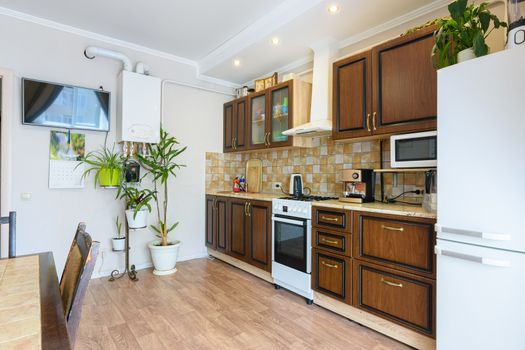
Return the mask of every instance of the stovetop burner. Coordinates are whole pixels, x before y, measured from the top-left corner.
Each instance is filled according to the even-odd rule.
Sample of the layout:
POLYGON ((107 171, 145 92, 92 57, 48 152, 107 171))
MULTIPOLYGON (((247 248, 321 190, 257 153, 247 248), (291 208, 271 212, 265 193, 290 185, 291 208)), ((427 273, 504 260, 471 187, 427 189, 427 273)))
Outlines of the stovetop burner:
POLYGON ((307 202, 323 201, 330 200, 335 200, 339 198, 337 197, 317 196, 310 195, 306 195, 304 196, 298 196, 300 197, 294 196, 284 197, 278 198, 281 199, 291 200, 307 202))

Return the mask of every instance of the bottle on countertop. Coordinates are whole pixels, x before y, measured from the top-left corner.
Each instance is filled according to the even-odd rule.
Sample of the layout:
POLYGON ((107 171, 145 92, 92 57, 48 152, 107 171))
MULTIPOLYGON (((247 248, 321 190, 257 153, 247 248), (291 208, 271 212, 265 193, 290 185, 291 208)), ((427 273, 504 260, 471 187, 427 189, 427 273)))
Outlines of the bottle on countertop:
POLYGON ((246 184, 245 177, 243 176, 241 176, 239 181, 240 181, 239 185, 241 193, 242 192, 246 192, 246 184))
POLYGON ((233 182, 233 192, 238 192, 242 191, 240 189, 240 181, 239 177, 236 177, 233 182))

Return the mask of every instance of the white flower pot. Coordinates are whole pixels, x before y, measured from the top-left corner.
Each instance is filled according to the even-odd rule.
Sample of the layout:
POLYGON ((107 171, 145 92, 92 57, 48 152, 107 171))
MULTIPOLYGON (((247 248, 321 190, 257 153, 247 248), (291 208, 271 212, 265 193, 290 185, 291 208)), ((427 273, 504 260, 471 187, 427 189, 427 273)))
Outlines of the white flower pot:
POLYGON ((158 275, 168 275, 177 272, 176 265, 180 247, 182 242, 178 241, 170 242, 170 245, 166 246, 160 246, 160 241, 154 241, 150 243, 149 242, 148 246, 150 250, 154 268, 153 274, 158 275))
POLYGON ((476 56, 473 48, 470 48, 463 50, 458 53, 457 62, 460 63, 476 58, 476 56))
POLYGON ((114 251, 124 251, 125 249, 125 237, 121 237, 123 238, 112 238, 112 246, 114 251))
POLYGON ((133 229, 144 228, 147 226, 147 222, 148 210, 146 209, 141 209, 141 210, 137 212, 136 216, 134 218, 134 210, 132 209, 127 209, 125 212, 129 228, 133 229))

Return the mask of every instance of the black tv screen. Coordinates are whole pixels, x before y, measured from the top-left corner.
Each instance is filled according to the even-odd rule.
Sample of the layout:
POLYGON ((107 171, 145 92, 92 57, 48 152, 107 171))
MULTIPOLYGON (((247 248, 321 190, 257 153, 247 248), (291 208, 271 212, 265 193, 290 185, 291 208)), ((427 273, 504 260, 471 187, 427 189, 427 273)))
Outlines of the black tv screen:
POLYGON ((22 80, 23 118, 23 124, 53 127, 72 129, 80 129, 102 131, 109 131, 109 111, 110 93, 105 91, 52 83, 23 78, 22 80))

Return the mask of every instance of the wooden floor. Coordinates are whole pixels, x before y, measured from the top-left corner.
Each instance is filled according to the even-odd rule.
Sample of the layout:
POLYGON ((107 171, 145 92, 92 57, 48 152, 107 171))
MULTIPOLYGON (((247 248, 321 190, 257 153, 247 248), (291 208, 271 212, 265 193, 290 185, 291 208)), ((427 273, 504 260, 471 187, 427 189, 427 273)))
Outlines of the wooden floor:
POLYGON ((218 260, 200 259, 176 264, 179 270, 175 275, 160 277, 153 276, 150 270, 139 271, 140 282, 130 282, 126 277, 112 284, 105 279, 91 280, 85 303, 76 345, 76 349, 281 349, 408 349, 404 345, 315 305, 307 306, 303 298, 284 290, 275 290, 272 285, 218 260))

